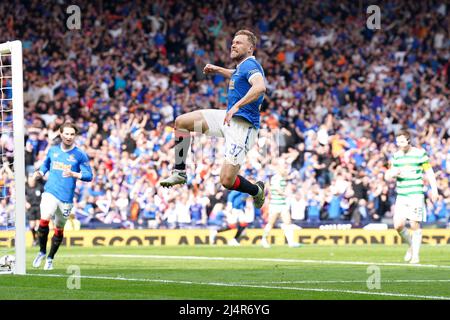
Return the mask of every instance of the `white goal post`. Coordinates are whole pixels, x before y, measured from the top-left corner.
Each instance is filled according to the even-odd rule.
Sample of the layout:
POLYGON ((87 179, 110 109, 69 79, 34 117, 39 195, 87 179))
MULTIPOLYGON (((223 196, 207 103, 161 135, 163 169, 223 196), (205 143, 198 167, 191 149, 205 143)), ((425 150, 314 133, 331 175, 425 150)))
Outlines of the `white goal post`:
MULTIPOLYGON (((0 44, 0 56, 6 56, 11 65, 0 65, 0 96, 0 104, 2 115, 2 123, 3 119, 4 106, 12 103, 12 123, 14 147, 13 158, 13 162, 15 186, 14 213, 15 219, 15 264, 14 273, 21 275, 26 274, 26 245, 25 241, 26 237, 25 202, 25 163, 24 140, 25 131, 24 122, 23 91, 23 73, 22 50, 22 45, 21 41, 12 41, 0 44), (11 87, 7 89, 13 94, 9 97, 5 97, 5 89, 2 83, 10 83, 11 87), (6 73, 3 71, 8 68, 11 70, 6 73)), ((1 136, 6 133, 0 132, 1 136)))

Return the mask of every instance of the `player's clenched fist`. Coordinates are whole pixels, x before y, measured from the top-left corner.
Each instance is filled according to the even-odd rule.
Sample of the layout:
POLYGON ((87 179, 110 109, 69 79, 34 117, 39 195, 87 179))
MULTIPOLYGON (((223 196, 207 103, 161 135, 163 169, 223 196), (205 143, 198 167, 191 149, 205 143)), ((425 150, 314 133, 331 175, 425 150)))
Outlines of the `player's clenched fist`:
POLYGON ((204 67, 203 72, 205 74, 212 74, 217 72, 218 71, 218 67, 212 64, 208 64, 204 67))

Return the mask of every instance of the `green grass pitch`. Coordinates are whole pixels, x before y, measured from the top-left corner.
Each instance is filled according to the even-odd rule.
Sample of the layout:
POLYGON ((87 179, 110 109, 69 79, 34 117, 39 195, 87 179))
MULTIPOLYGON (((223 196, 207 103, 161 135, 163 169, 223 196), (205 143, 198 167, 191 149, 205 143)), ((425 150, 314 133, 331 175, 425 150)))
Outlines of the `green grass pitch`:
POLYGON ((0 275, 0 300, 19 299, 91 299, 163 299, 188 300, 192 299, 221 300, 291 300, 340 299, 350 300, 395 299, 450 299, 450 245, 436 246, 423 245, 421 249, 421 264, 414 267, 402 261, 407 246, 385 246, 381 245, 361 246, 328 246, 306 245, 296 249, 278 245, 266 250, 258 246, 236 247, 205 246, 121 247, 84 248, 62 247, 54 259, 54 270, 32 269, 31 264, 38 248, 27 249, 27 276, 0 275))

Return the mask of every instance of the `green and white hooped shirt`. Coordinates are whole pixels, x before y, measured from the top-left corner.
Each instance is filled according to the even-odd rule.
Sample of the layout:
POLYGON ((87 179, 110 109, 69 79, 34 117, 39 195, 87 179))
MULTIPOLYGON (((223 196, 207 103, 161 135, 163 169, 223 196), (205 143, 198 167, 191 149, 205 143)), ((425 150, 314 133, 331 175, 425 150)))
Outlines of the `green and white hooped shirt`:
POLYGON ((423 175, 424 171, 431 167, 428 156, 424 150, 412 146, 406 154, 400 150, 394 153, 391 163, 394 168, 399 168, 401 173, 396 180, 396 190, 398 196, 411 196, 424 195, 424 186, 423 175))
POLYGON ((270 186, 271 196, 270 205, 273 206, 283 206, 287 204, 286 199, 286 190, 287 182, 285 178, 278 174, 275 174, 271 179, 270 186), (278 190, 282 190, 282 194, 279 193, 278 190))

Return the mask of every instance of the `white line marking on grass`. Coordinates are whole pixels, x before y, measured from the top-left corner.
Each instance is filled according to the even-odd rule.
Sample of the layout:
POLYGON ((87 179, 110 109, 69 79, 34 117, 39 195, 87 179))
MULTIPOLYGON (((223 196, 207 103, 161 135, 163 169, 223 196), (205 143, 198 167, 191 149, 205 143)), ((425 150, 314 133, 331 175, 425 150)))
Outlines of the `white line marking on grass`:
POLYGON ((422 264, 396 263, 377 262, 351 261, 325 260, 312 260, 292 259, 270 258, 254 258, 232 257, 216 257, 194 256, 178 256, 156 255, 112 254, 107 254, 91 255, 65 255, 65 257, 73 257, 77 256, 84 257, 88 256, 99 257, 119 258, 158 259, 190 260, 205 260, 228 261, 251 261, 274 262, 296 263, 317 264, 357 265, 369 265, 388 266, 403 267, 426 268, 435 268, 450 269, 450 266, 446 265, 422 264))
MULTIPOLYGON (((258 281, 252 282, 246 281, 245 283, 249 284, 253 283, 276 284, 305 284, 338 283, 366 283, 368 280, 294 280, 290 281, 258 281)), ((422 279, 418 280, 414 279, 397 279, 393 280, 383 280, 379 283, 421 283, 442 282, 450 282, 450 279, 422 279)))
MULTIPOLYGON (((265 289, 286 290, 301 291, 324 292, 330 292, 354 294, 366 295, 381 296, 403 297, 407 298, 430 299, 450 300, 450 297, 444 296, 439 296, 419 295, 396 293, 353 290, 346 290, 318 288, 283 287, 278 286, 256 285, 233 283, 207 282, 199 282, 176 280, 153 279, 116 277, 100 276, 79 276, 79 278, 89 279, 108 280, 122 281, 139 282, 166 283, 194 285, 221 286, 222 287, 237 287, 256 288, 265 289)), ((48 277, 60 277, 64 278, 68 275, 50 274, 30 274, 27 276, 48 277)))

